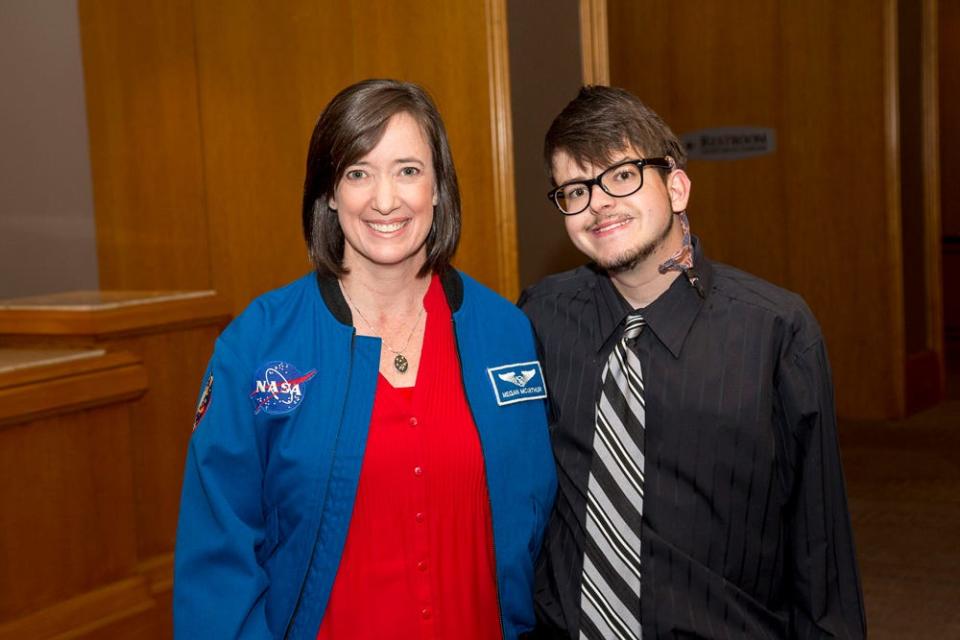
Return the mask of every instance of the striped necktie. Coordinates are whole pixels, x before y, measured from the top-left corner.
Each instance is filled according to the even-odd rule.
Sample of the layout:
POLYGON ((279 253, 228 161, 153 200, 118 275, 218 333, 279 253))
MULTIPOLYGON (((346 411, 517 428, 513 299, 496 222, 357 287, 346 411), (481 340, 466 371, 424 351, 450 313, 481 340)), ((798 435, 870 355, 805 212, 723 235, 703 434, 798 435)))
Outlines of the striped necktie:
POLYGON ((628 345, 640 334, 646 323, 640 314, 628 315, 624 334, 611 353, 602 374, 602 390, 597 408, 592 461, 588 484, 586 519, 586 539, 581 580, 581 608, 580 639, 641 639, 640 602, 641 555, 640 530, 644 490, 644 439, 645 419, 644 388, 640 362, 628 345))

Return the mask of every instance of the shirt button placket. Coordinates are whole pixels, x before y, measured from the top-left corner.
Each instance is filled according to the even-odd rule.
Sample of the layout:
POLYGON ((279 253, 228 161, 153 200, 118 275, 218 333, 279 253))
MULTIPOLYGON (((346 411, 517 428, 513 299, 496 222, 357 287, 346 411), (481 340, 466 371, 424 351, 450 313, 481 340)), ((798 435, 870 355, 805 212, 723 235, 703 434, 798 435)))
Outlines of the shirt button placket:
POLYGON ((432 626, 434 614, 432 603, 432 592, 429 571, 429 531, 424 525, 427 520, 427 482, 424 465, 424 434, 423 425, 417 416, 411 416, 406 420, 411 436, 414 440, 421 462, 413 467, 413 474, 415 478, 414 533, 413 559, 417 559, 414 566, 415 570, 419 607, 419 616, 423 624, 432 626))

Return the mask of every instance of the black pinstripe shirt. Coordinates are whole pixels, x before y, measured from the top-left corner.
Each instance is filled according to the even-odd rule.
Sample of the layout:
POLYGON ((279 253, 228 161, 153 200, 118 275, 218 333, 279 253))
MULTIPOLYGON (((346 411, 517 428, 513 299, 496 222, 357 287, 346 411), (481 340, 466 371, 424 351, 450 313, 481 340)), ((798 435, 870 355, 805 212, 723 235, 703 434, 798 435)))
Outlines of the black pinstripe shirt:
MULTIPOLYGON (((865 636, 865 617, 838 448, 830 368, 819 327, 801 298, 741 271, 705 260, 696 242, 695 265, 703 295, 683 276, 642 312, 648 325, 634 346, 644 370, 646 408, 646 481, 642 533, 642 622, 645 638, 860 638, 865 636)), ((631 309, 602 271, 589 266, 550 277, 524 292, 519 303, 534 324, 551 399, 553 444, 558 467, 559 491, 538 567, 537 608, 544 637, 577 637, 584 538, 585 503, 601 371, 631 309)))

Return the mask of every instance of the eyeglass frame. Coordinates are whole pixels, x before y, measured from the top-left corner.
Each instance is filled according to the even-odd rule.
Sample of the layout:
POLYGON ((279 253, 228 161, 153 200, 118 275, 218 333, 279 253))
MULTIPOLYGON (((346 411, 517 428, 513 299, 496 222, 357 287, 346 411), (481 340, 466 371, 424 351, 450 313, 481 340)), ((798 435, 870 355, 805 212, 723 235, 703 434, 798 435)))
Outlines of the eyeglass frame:
POLYGON ((569 216, 578 215, 588 209, 592 200, 593 186, 597 185, 609 196, 619 198, 628 197, 639 191, 644 186, 644 168, 648 166, 654 168, 674 170, 677 164, 671 156, 648 158, 624 160, 608 167, 593 178, 584 180, 579 179, 569 181, 554 188, 547 193, 547 197, 562 215, 569 216), (613 194, 602 182, 601 178, 609 172, 625 165, 635 165, 640 170, 640 183, 637 188, 630 192, 622 195, 613 194), (578 211, 570 213, 564 211, 560 206, 556 198, 557 194, 564 188, 573 184, 584 185, 588 190, 588 196, 586 205, 578 211))

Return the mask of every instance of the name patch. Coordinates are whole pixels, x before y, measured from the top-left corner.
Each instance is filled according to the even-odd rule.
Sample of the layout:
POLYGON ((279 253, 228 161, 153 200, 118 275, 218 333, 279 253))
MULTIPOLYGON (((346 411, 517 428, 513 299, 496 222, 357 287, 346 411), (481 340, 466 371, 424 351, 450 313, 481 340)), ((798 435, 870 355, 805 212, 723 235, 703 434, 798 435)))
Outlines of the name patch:
POLYGON ((546 386, 539 361, 531 361, 504 365, 486 369, 492 384, 497 404, 502 406, 524 401, 547 398, 546 386))
POLYGON ((302 374, 293 364, 281 361, 271 361, 262 366, 257 372, 254 379, 254 387, 249 396, 254 406, 254 415, 258 414, 262 411, 268 414, 277 415, 289 413, 296 409, 304 398, 306 384, 316 373, 315 369, 302 374))

